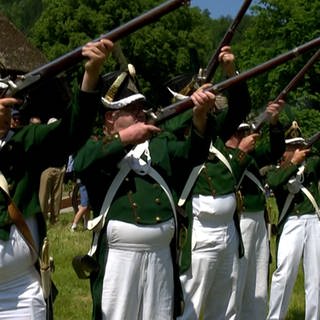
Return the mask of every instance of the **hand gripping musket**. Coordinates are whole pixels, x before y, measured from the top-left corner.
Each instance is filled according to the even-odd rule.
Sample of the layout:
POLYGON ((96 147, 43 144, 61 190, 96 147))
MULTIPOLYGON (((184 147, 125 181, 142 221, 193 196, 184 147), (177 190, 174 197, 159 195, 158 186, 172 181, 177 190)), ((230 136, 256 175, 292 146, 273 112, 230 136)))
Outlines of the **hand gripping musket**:
POLYGON ((252 1, 253 0, 245 0, 234 19, 230 25, 228 29, 211 58, 205 70, 204 69, 205 74, 204 81, 201 83, 207 83, 211 82, 214 75, 219 65, 219 55, 221 50, 223 46, 229 45, 234 35, 237 28, 249 7, 252 1))
POLYGON ((234 35, 237 28, 250 5, 253 0, 245 0, 235 17, 228 28, 227 32, 226 32, 215 51, 211 57, 205 69, 200 68, 198 75, 194 76, 190 83, 180 93, 184 95, 190 95, 195 89, 195 88, 199 87, 205 83, 211 82, 217 69, 219 65, 219 55, 223 46, 229 45, 234 35))
MULTIPOLYGON (((297 84, 304 76, 307 71, 319 60, 320 56, 320 50, 318 50, 308 61, 303 67, 294 77, 289 83, 280 93, 274 101, 275 102, 279 101, 280 100, 284 100, 288 94, 297 84)), ((252 131, 256 133, 260 131, 263 124, 269 120, 271 115, 267 112, 263 112, 259 117, 258 115, 258 119, 254 125, 253 123, 253 129, 252 131)))
MULTIPOLYGON (((205 91, 210 91, 214 93, 219 93, 232 86, 236 84, 247 80, 253 77, 261 74, 286 62, 320 45, 320 36, 286 53, 282 54, 259 65, 251 69, 241 73, 233 77, 211 86, 205 89, 205 91)), ((167 119, 171 118, 193 107, 194 105, 191 98, 188 97, 183 100, 170 105, 155 112, 150 110, 146 111, 146 114, 149 122, 152 123, 158 124, 162 122, 167 119)))
MULTIPOLYGON (((43 81, 58 75, 75 65, 84 59, 82 52, 82 46, 81 46, 66 54, 20 77, 19 78, 16 83, 9 79, 4 79, 0 82, 5 82, 9 87, 3 92, 2 96, 15 96, 35 86, 43 81)), ((169 0, 162 4, 118 27, 94 40, 93 43, 105 38, 115 42, 126 36, 147 25, 158 20, 159 18, 183 5, 188 5, 190 1, 184 0, 169 0)))

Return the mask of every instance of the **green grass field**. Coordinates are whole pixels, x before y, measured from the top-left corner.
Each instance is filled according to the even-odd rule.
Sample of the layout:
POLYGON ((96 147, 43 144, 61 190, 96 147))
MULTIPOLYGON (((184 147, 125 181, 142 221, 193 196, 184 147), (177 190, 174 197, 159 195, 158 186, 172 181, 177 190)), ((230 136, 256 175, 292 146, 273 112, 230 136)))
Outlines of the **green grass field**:
MULTIPOLYGON (((59 291, 54 305, 55 313, 55 319, 60 320, 84 320, 91 319, 91 298, 88 280, 79 280, 72 268, 71 262, 73 257, 79 254, 84 254, 88 252, 91 240, 91 233, 80 231, 73 233, 69 230, 74 213, 64 213, 60 215, 60 221, 55 225, 49 227, 48 233, 51 249, 51 253, 54 257, 56 269, 53 275, 53 279, 59 291)), ((287 320, 299 320, 304 319, 304 298, 303 279, 301 270, 300 269, 292 298, 287 320)), ((273 264, 271 265, 270 270, 274 270, 275 257, 274 252, 274 241, 272 241, 273 264)))
POLYGON ((87 253, 90 247, 91 237, 91 233, 80 231, 71 233, 70 228, 73 217, 73 213, 64 213, 60 215, 59 222, 53 226, 49 226, 48 232, 48 236, 50 243, 51 254, 53 255, 55 264, 55 271, 53 274, 53 280, 59 292, 54 304, 55 320, 82 320, 91 319, 91 298, 89 284, 89 280, 80 280, 77 276, 72 267, 72 258, 77 255, 87 253))

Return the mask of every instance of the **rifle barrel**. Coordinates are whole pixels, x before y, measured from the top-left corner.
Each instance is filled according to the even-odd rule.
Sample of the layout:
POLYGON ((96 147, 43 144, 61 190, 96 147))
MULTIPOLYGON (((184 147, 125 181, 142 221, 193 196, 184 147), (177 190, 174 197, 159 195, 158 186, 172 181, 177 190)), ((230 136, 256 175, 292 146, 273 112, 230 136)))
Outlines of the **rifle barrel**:
MULTIPOLYGON (((289 83, 281 92, 278 96, 274 101, 274 102, 278 102, 280 100, 284 100, 289 92, 294 88, 298 82, 298 81, 302 79, 305 74, 318 59, 319 61, 320 54, 320 50, 318 50, 308 61, 304 66, 295 76, 289 83)), ((265 111, 253 126, 253 130, 252 130, 254 133, 259 132, 264 123, 268 121, 270 119, 271 115, 270 113, 266 112, 265 111)))
MULTIPOLYGON (((166 14, 180 7, 180 6, 189 4, 189 1, 185 0, 169 0, 164 3, 148 11, 124 24, 103 35, 98 38, 93 40, 94 43, 102 39, 106 38, 114 42, 157 20, 166 14)), ((18 88, 17 90, 20 91, 26 88, 30 87, 30 83, 33 85, 37 82, 57 75, 68 69, 83 60, 82 51, 83 45, 66 54, 24 75, 22 80, 17 82, 18 88), (24 79, 29 79, 28 78, 32 79, 30 82, 24 79)))
POLYGON ((256 122, 252 124, 252 133, 256 133, 260 132, 260 131, 264 124, 266 122, 271 118, 271 114, 270 113, 265 111, 262 114, 256 122))
POLYGON ((231 86, 236 83, 241 82, 253 77, 261 74, 268 70, 272 69, 310 50, 315 47, 320 46, 320 36, 286 53, 282 54, 259 65, 251 69, 229 79, 227 79, 207 89, 216 92, 220 92, 231 86))
POLYGON ((295 76, 289 83, 281 92, 278 96, 274 101, 284 100, 289 92, 290 91, 297 85, 298 81, 302 79, 307 71, 312 67, 314 63, 315 63, 319 60, 320 56, 320 50, 318 50, 308 61, 303 67, 295 76))
POLYGON ((320 138, 320 132, 317 132, 308 139, 307 140, 305 143, 305 148, 307 149, 311 148, 313 144, 317 142, 320 138))
POLYGON ((212 82, 211 81, 218 67, 219 63, 219 55, 222 47, 228 45, 231 41, 234 35, 235 31, 237 27, 240 23, 242 19, 249 7, 252 1, 253 0, 245 0, 234 19, 228 29, 210 60, 206 68, 206 75, 204 83, 212 82))
MULTIPOLYGON (((315 47, 320 46, 320 36, 286 53, 282 54, 259 65, 237 75, 233 77, 211 86, 205 89, 206 91, 210 91, 214 93, 218 93, 236 84, 247 80, 255 76, 259 75, 288 61, 310 50, 315 47)), ((194 105, 190 97, 180 101, 166 107, 157 115, 152 119, 155 123, 159 123, 184 111, 193 107, 194 105)))

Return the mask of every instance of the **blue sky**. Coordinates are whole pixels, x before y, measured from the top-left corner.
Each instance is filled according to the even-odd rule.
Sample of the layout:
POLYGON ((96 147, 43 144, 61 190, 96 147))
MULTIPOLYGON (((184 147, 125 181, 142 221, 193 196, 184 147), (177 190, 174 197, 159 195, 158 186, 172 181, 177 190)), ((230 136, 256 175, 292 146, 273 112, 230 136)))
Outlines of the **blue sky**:
MULTIPOLYGON (((196 6, 203 10, 207 8, 210 12, 212 17, 214 18, 218 18, 221 16, 228 15, 235 16, 238 11, 243 3, 243 0, 191 0, 191 6, 195 7, 196 6)), ((252 1, 252 4, 258 1, 252 1)), ((250 12, 250 8, 249 6, 248 12, 250 12)))

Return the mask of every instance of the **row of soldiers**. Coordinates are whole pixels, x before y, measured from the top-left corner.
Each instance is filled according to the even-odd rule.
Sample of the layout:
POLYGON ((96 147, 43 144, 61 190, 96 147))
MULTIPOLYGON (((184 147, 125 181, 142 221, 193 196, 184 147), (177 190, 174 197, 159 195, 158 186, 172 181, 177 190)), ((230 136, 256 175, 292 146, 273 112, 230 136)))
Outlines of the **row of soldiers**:
MULTIPOLYGON (((278 119, 284 104, 283 100, 270 102, 265 110, 270 116, 268 144, 255 146, 260 134, 250 132, 248 125, 244 123, 250 111, 250 97, 245 83, 238 83, 227 89, 228 107, 221 109, 218 102, 220 98, 202 86, 191 94, 193 108, 167 121, 160 127, 148 122, 144 111, 147 106, 146 98, 140 93, 133 65, 121 71, 99 76, 104 62, 112 49, 112 42, 106 39, 84 45, 82 53, 88 59, 80 90, 62 118, 51 125, 27 125, 7 138, 10 107, 20 102, 13 98, 0 99, 0 135, 5 142, 1 148, 0 239, 0 319, 46 319, 50 314, 50 303, 44 299, 36 264, 38 251, 45 236, 46 228, 38 201, 40 173, 51 164, 53 159, 65 163, 69 154, 74 154, 74 169, 87 189, 94 217, 88 224, 88 229, 93 231, 92 245, 88 254, 74 260, 75 271, 81 276, 89 269, 93 304, 93 319, 265 319, 284 319, 301 256, 304 253, 306 283, 306 319, 319 319, 319 306, 317 237, 319 233, 317 175, 318 156, 303 147, 303 137, 288 138, 278 119), (266 206, 264 184, 259 168, 273 164, 265 179, 276 196, 280 208, 284 208, 278 236, 277 268, 272 278, 268 315, 268 280, 269 250, 265 210, 266 206), (104 106, 104 137, 99 140, 89 139, 98 108, 104 106), (296 187, 297 192, 291 192, 288 183, 296 187)), ((229 46, 221 48, 219 60, 227 78, 236 74, 233 52, 229 46)))

